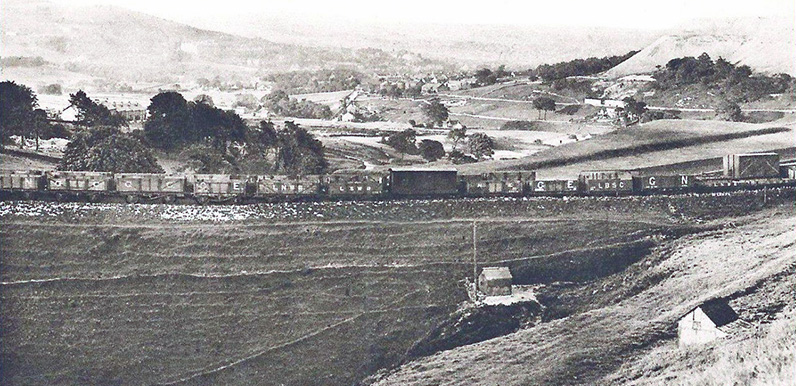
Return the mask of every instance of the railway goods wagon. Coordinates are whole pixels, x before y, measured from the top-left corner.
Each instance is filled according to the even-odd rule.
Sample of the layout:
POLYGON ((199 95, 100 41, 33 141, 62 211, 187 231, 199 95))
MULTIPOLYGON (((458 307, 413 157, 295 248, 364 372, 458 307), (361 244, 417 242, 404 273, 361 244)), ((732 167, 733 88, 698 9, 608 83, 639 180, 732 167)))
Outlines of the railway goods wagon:
POLYGON ((128 202, 133 202, 137 201, 139 197, 156 198, 164 198, 166 202, 171 202, 177 197, 184 196, 186 187, 186 176, 145 173, 118 173, 114 175, 114 181, 116 192, 124 196, 128 202))
POLYGON ((727 178, 738 179, 778 177, 780 173, 779 166, 779 155, 776 153, 747 153, 743 154, 732 154, 726 155, 723 159, 723 175, 727 178))
POLYGON ((788 162, 780 162, 780 177, 786 179, 796 179, 796 161, 792 161, 788 162))
POLYGON ((193 184, 193 193, 198 202, 207 202, 210 198, 223 199, 241 197, 246 194, 247 180, 247 176, 233 175, 209 174, 195 174, 193 184))
POLYGON ((43 180, 42 178, 44 174, 42 171, 7 171, 3 172, 0 172, 0 190, 5 191, 38 191, 44 188, 43 180))
POLYGON ((383 173, 363 172, 358 172, 350 173, 337 173, 324 176, 323 181, 326 187, 329 196, 335 197, 358 196, 375 196, 384 194, 386 190, 388 175, 383 173))
POLYGON ((390 169, 389 185, 391 194, 398 196, 410 197, 455 195, 459 193, 459 185, 456 169, 443 170, 439 169, 402 169, 390 169))
POLYGON ((108 172, 69 171, 57 171, 55 172, 48 172, 46 176, 46 187, 48 191, 63 192, 73 192, 78 193, 82 192, 101 193, 106 193, 110 191, 113 174, 108 172))
POLYGON ((551 195, 565 195, 578 193, 579 182, 576 180, 535 180, 533 184, 533 192, 538 195, 550 194, 551 195))
POLYGON ((512 195, 518 195, 526 192, 531 191, 533 182, 536 176, 535 171, 509 171, 505 172, 494 172, 477 175, 465 175, 460 177, 464 184, 465 190, 468 195, 499 195, 503 194, 512 195))
POLYGON ((595 171, 584 171, 580 173, 579 180, 585 191, 592 193, 629 193, 633 191, 633 182, 632 175, 629 171, 613 170, 599 170, 595 171))
POLYGON ((633 176, 633 188, 637 191, 675 191, 688 189, 695 186, 696 180, 694 176, 686 175, 649 175, 645 176, 633 176))
POLYGON ((322 191, 321 176, 317 175, 294 176, 276 175, 261 175, 254 176, 255 190, 256 197, 273 197, 284 196, 288 197, 315 196, 319 195, 322 191))

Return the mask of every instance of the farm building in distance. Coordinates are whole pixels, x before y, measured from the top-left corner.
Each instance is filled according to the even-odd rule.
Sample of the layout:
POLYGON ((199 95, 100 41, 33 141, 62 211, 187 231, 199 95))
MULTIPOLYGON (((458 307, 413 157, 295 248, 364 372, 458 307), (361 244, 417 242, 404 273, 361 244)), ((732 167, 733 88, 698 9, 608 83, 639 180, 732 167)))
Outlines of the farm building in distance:
POLYGON ((508 267, 485 267, 479 276, 478 281, 478 289, 488 296, 496 296, 511 295, 512 291, 512 275, 508 267))
POLYGON ((730 329, 729 325, 738 320, 738 316, 726 301, 719 299, 706 302, 690 311, 679 320, 677 329, 678 335, 678 341, 680 346, 685 346, 706 343, 728 335, 730 329))

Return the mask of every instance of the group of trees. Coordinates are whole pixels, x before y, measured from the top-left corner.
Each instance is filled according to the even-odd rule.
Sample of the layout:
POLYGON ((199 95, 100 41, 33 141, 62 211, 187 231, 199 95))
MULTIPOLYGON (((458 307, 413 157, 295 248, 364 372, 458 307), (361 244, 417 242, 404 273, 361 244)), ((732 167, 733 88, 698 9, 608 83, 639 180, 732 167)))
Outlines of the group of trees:
POLYGON ((506 76, 505 65, 501 65, 494 71, 487 68, 482 68, 478 70, 474 73, 475 81, 475 86, 485 86, 495 84, 499 78, 506 76))
POLYGON ((110 126, 99 126, 85 128, 76 132, 71 136, 70 141, 58 166, 62 170, 99 171, 148 173, 159 173, 163 172, 150 149, 140 137, 134 134, 122 133, 119 128, 110 126))
POLYGON ((793 77, 787 74, 776 74, 772 76, 768 76, 761 74, 754 74, 750 67, 745 65, 735 65, 720 57, 714 61, 706 52, 697 57, 685 57, 672 59, 664 66, 659 69, 653 76, 656 80, 656 87, 662 90, 670 90, 685 86, 698 84, 715 94, 732 103, 739 103, 756 101, 770 94, 793 92, 796 87, 796 82, 793 77))
POLYGON ((281 90, 277 90, 263 97, 261 102, 265 108, 274 113, 281 116, 300 118, 331 119, 334 115, 329 106, 320 104, 305 100, 299 100, 293 99, 285 92, 281 90))
POLYGON ((637 53, 639 51, 631 51, 624 55, 611 56, 599 58, 595 57, 590 57, 586 59, 579 59, 551 64, 544 64, 537 66, 537 68, 529 71, 532 78, 539 77, 546 81, 551 81, 565 78, 573 76, 586 76, 601 73, 621 63, 637 53))
MULTIPOLYGON (((463 127, 451 129, 446 136, 453 143, 452 150, 448 154, 448 158, 455 163, 473 162, 494 155, 495 140, 484 133, 474 133, 467 136, 467 129, 463 127), (466 150, 471 156, 464 153, 460 148, 460 144, 466 144, 466 150)), ((398 151, 401 155, 408 154, 418 154, 430 162, 443 158, 446 154, 442 142, 424 139, 417 146, 417 132, 411 128, 406 130, 392 133, 382 138, 382 142, 398 151)))
POLYGON ((210 144, 218 150, 224 151, 229 141, 244 141, 247 130, 247 126, 244 121, 232 111, 228 111, 217 108, 206 100, 187 102, 180 93, 170 91, 159 93, 153 97, 148 108, 149 116, 144 125, 144 134, 155 147, 165 150, 170 150, 194 143, 205 142, 210 144))
POLYGON ((422 83, 417 83, 413 86, 408 86, 403 82, 399 82, 395 83, 387 83, 379 85, 377 91, 381 96, 394 99, 401 98, 416 98, 421 95, 422 83))
POLYGON ((33 138, 36 142, 36 151, 39 147, 39 139, 48 139, 54 137, 64 137, 68 135, 63 125, 50 122, 45 111, 38 106, 38 99, 34 92, 26 86, 10 81, 0 82, 0 142, 8 144, 12 135, 20 136, 20 147, 24 144, 26 138, 33 138))
POLYGON ((537 97, 531 102, 539 114, 539 119, 546 119, 546 115, 548 111, 555 111, 556 107, 556 101, 548 97, 537 97), (542 118, 541 113, 544 112, 544 118, 542 118))

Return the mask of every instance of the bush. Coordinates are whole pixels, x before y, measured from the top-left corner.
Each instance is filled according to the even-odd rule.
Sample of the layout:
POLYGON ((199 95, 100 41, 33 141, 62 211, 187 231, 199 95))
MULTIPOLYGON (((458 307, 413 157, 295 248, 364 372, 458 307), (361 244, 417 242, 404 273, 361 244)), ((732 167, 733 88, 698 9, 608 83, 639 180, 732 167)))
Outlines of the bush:
POLYGON ((443 146, 441 142, 430 140, 422 140, 420 144, 419 149, 421 156, 428 161, 434 161, 440 159, 445 156, 445 151, 443 146))
POLYGON ((453 150, 448 154, 448 158, 452 163, 457 164, 461 164, 474 163, 478 161, 471 156, 467 155, 462 152, 458 150, 453 150))

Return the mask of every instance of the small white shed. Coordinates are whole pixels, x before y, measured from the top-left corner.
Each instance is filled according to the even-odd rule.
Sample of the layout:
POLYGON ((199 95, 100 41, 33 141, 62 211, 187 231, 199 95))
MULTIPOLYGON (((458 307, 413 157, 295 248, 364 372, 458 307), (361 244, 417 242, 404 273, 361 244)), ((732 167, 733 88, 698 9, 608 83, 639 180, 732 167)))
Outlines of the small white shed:
POLYGON ((513 278, 508 267, 485 267, 479 276, 478 281, 478 288, 480 291, 488 296, 496 296, 511 295, 511 287, 513 278))
POLYGON ((679 345, 684 346, 706 343, 725 336, 728 334, 728 325, 737 320, 738 316, 725 300, 718 299, 706 302, 690 311, 678 321, 678 339, 679 345))

